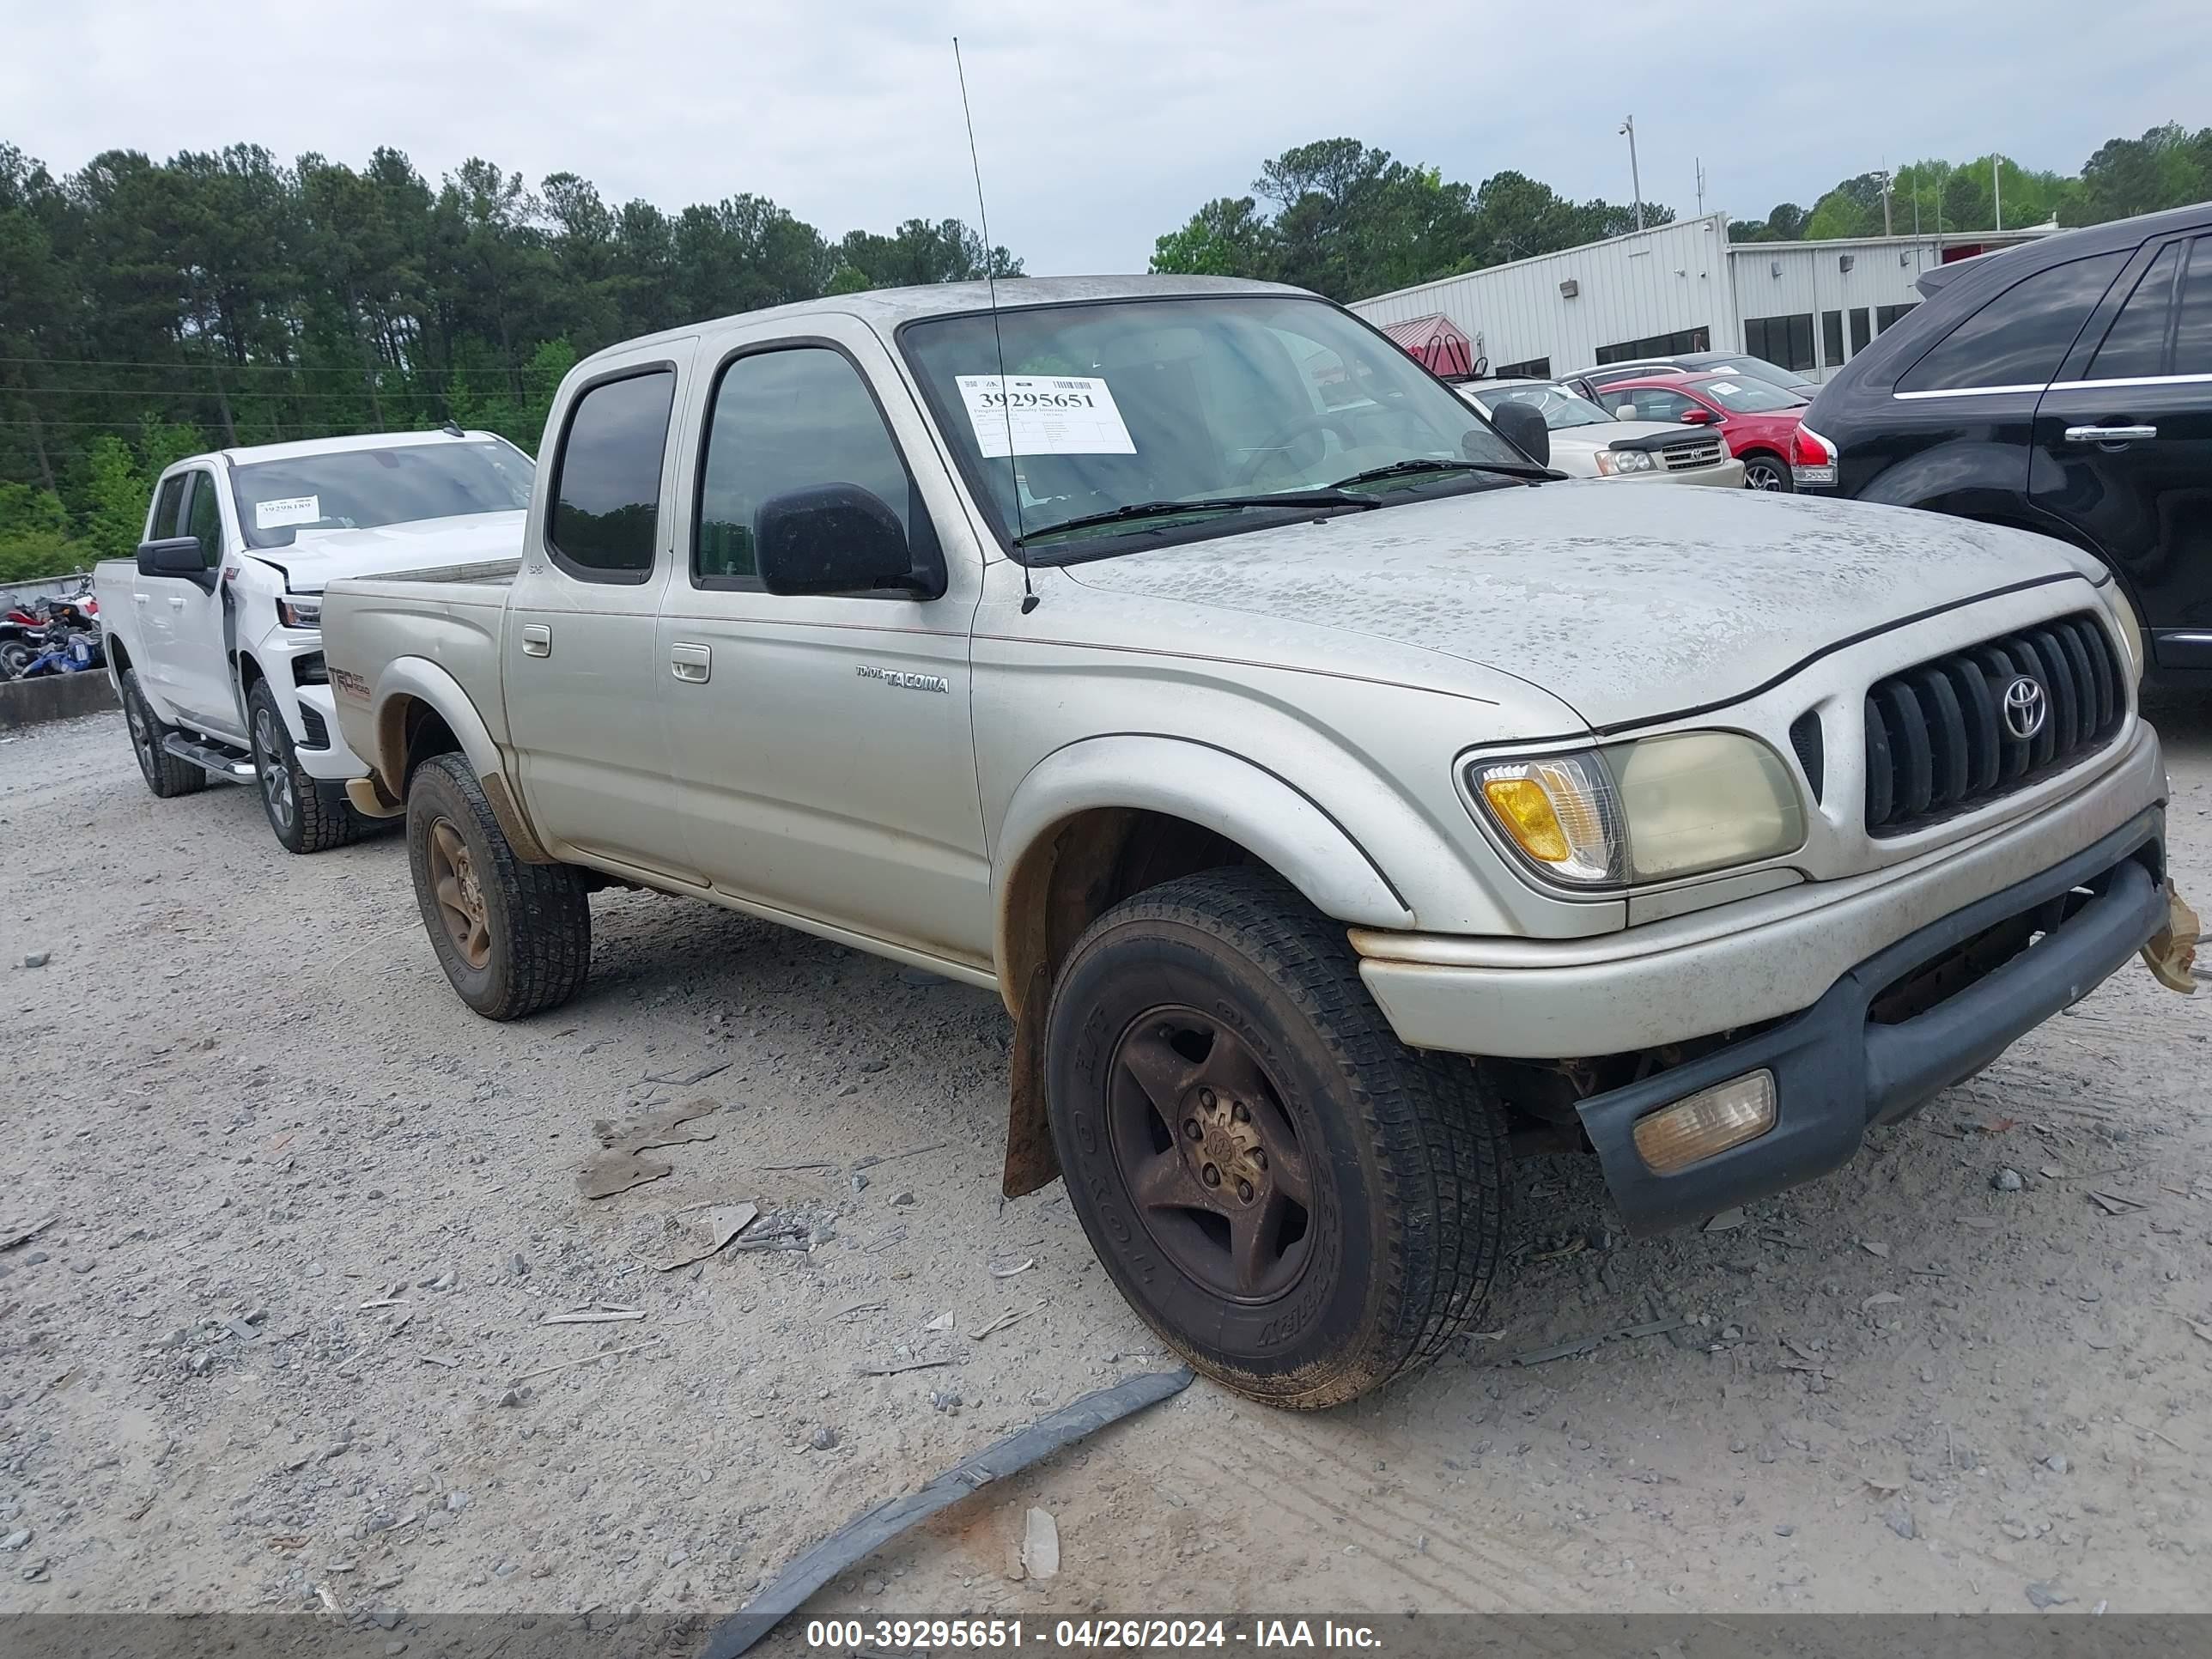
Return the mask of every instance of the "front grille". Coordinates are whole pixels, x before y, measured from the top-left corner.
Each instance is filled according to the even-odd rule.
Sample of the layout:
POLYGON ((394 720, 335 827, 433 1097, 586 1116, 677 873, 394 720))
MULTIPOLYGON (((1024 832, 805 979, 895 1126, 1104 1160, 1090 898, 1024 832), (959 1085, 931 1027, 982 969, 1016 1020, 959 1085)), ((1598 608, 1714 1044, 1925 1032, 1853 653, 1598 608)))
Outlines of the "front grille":
POLYGON ((1671 445, 1662 450, 1661 454, 1664 467, 1669 471, 1689 470, 1715 465, 1722 459, 1723 450, 1722 441, 1717 439, 1696 443, 1671 445))
POLYGON ((1881 680, 1870 689, 1865 702, 1868 830, 1876 837, 1904 834, 1984 804, 2070 765, 2112 738, 2126 713, 2126 680, 2109 635, 2094 615, 2079 613, 1987 641, 1881 680), (2015 696, 2015 704, 2042 701, 2045 718, 2028 737, 2019 736, 2021 709, 2007 710, 2007 695, 2024 679, 2035 689, 2015 696))
POLYGON ((317 749, 326 749, 331 746, 326 726, 318 710, 303 703, 300 709, 307 740, 304 746, 317 749))

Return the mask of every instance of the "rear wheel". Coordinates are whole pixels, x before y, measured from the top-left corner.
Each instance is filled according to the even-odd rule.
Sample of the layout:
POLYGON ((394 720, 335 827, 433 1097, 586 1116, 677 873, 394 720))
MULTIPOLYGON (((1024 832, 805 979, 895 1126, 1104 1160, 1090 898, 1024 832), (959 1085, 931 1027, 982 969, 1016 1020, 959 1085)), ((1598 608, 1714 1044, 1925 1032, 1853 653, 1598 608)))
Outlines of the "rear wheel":
POLYGON ((1345 933, 1269 872, 1231 868, 1190 876, 1139 894, 1102 916, 1070 952, 1048 1019, 1048 1095, 1054 1140, 1074 1209, 1116 1285, 1142 1318, 1197 1369, 1251 1398, 1278 1406, 1315 1409, 1350 1401, 1437 1352, 1479 1312, 1501 1249, 1505 1209, 1504 1117, 1468 1067, 1410 1050, 1399 1042, 1362 984, 1345 933))
POLYGON ((0 682, 17 678, 35 661, 40 653, 27 642, 20 639, 0 641, 0 682))
POLYGON ((174 730, 159 720, 141 690, 135 670, 125 669, 120 676, 120 698, 133 750, 150 792, 157 798, 167 799, 203 791, 209 781, 207 774, 198 766, 168 753, 163 742, 174 730))
POLYGON ((358 840, 370 826, 347 805, 341 781, 314 778, 300 765, 296 747, 266 681, 257 681, 246 701, 250 746, 264 812, 279 842, 293 853, 312 854, 358 840))
POLYGON ((1794 493, 1794 480, 1788 463, 1779 456, 1765 452, 1753 452, 1744 456, 1746 487, 1752 489, 1778 493, 1794 493))
POLYGON ((515 1018, 558 1005, 574 995, 587 976, 590 951, 590 913, 582 875, 573 866, 526 863, 515 855, 475 775, 459 755, 442 754, 426 760, 415 771, 407 787, 406 834, 411 872, 427 933, 456 993, 474 1012, 497 1021, 515 1018))

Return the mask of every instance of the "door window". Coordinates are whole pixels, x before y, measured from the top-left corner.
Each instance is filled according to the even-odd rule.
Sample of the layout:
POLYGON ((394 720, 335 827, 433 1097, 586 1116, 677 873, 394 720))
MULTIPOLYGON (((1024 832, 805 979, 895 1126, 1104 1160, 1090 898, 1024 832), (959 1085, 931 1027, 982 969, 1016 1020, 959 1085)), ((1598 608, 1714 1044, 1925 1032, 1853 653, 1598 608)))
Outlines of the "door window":
POLYGON ((2087 378, 2100 380, 2154 376, 2165 373, 2168 327, 2172 317, 2172 295, 2184 249, 2178 242, 2166 247, 2158 257, 2113 320, 2089 365, 2087 378))
POLYGON ((151 540, 165 539, 181 533, 179 527, 184 493, 190 474, 179 473, 163 481, 157 493, 148 537, 151 540))
POLYGON ((187 508, 185 528, 182 533, 197 537, 200 540, 204 565, 211 570, 222 563, 223 550, 220 511, 215 475, 203 471, 191 473, 191 491, 187 508))
POLYGON ((573 575, 589 581, 643 582, 653 569, 665 449, 676 381, 673 370, 662 368, 599 383, 583 392, 572 408, 556 467, 548 539, 556 561, 573 575))
POLYGON ((2129 256, 2118 250, 2109 254, 2069 262, 2027 277, 1990 301, 1960 324, 1899 380, 1899 390, 1928 392, 2020 386, 2039 387, 2047 384, 2088 316, 2129 256))
POLYGON ((2179 304, 2172 372, 2179 374, 2212 374, 2212 235, 2195 239, 2179 304))
POLYGON ((833 483, 855 485, 873 493, 896 515, 912 544, 930 533, 903 460, 871 393, 853 363, 835 349, 809 346, 772 349, 739 357, 726 367, 715 388, 705 441, 693 558, 694 582, 702 586, 758 588, 754 519, 763 502, 783 493, 833 483))
POLYGON ((1606 406, 1615 410, 1624 404, 1632 404, 1633 412, 1622 418, 1651 422, 1679 422, 1688 411, 1701 407, 1695 400, 1680 392, 1649 387, 1608 391, 1606 395, 1606 406))

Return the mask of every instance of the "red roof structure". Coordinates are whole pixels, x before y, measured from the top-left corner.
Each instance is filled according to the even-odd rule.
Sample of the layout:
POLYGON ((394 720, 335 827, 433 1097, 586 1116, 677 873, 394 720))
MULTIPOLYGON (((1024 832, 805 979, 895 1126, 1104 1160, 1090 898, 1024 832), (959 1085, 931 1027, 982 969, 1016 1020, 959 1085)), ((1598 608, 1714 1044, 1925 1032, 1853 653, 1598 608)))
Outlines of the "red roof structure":
POLYGON ((1441 378, 1464 379, 1473 376, 1474 356, 1473 343, 1468 336, 1440 313, 1382 326, 1383 334, 1441 378))

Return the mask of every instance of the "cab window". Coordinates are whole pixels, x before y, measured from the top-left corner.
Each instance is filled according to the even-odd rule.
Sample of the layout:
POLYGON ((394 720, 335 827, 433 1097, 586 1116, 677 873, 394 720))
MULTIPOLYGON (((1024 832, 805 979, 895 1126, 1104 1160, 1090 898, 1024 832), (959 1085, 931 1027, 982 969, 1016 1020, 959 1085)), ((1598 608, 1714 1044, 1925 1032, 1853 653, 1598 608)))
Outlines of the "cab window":
POLYGON ((190 474, 179 473, 163 481, 160 486, 155 501, 147 538, 150 540, 166 539, 183 532, 179 528, 184 494, 190 474))
POLYGON ((221 564, 224 551, 216 482, 213 473, 199 470, 189 475, 191 483, 184 534, 199 538, 204 567, 212 569, 221 564))
POLYGON ((763 502, 787 492, 834 483, 855 485, 873 494, 896 514, 911 545, 921 545, 929 535, 927 522, 899 451, 856 367, 840 352, 826 347, 805 346, 766 350, 739 357, 726 367, 716 386, 706 434, 693 552, 694 582, 702 586, 758 587, 754 520, 763 502))
POLYGON ((664 455, 676 382, 672 369, 659 368, 599 383, 585 390, 572 406, 556 463, 548 540, 557 563, 580 580, 635 583, 645 581, 653 567, 664 455))

